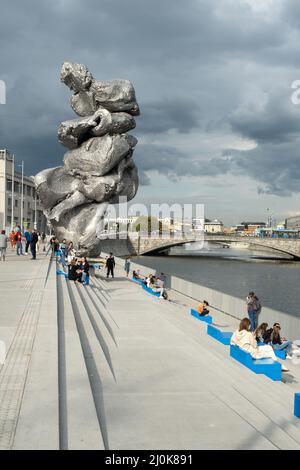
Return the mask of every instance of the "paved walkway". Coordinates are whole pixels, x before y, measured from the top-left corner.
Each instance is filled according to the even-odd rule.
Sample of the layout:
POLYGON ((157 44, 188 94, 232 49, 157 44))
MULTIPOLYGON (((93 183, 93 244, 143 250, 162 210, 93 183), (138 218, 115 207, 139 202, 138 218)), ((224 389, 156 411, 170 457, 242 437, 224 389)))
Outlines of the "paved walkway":
MULTIPOLYGON (((293 390, 289 384, 275 383, 264 377, 257 376, 230 358, 227 348, 207 336, 205 326, 189 315, 186 298, 172 295, 174 302, 162 301, 143 291, 140 286, 124 278, 120 271, 117 278, 108 281, 100 276, 93 278, 90 286, 77 286, 61 276, 56 277, 56 265, 43 256, 39 262, 10 256, 6 264, 0 265, 0 283, 2 306, 0 317, 0 339, 5 338, 9 347, 7 360, 0 372, 0 448, 7 449, 269 449, 300 449, 300 422, 292 416, 293 390)), ((217 321, 224 322, 229 319, 219 317, 217 321)))

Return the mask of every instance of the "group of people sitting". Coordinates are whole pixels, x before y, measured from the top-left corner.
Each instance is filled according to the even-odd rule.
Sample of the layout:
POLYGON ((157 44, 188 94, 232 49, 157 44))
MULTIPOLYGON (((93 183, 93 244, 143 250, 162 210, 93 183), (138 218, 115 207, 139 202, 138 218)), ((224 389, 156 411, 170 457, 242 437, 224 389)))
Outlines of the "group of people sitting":
MULTIPOLYGON (((254 332, 250 331, 252 325, 248 317, 241 320, 241 321, 238 329, 233 333, 231 340, 231 344, 239 347, 249 353, 253 359, 257 359, 270 358, 277 362, 278 360, 273 350, 285 350, 287 354, 286 358, 291 359, 292 355, 299 356, 300 352, 300 349, 290 341, 280 335, 281 328, 279 323, 274 323, 273 328, 268 328, 268 323, 263 323, 259 326, 258 326, 254 332)), ((282 365, 282 371, 286 373, 289 369, 282 365)))
POLYGON ((164 273, 162 273, 158 276, 152 275, 154 274, 149 274, 148 276, 144 276, 140 274, 139 270, 137 271, 134 270, 132 276, 135 280, 140 280, 142 285, 143 284, 146 286, 154 292, 160 293, 159 297, 165 299, 165 300, 169 300, 167 292, 165 286, 166 278, 164 273))
POLYGON ((86 257, 84 257, 80 259, 74 257, 68 265, 68 279, 74 281, 75 283, 79 283, 87 285, 89 284, 89 272, 90 266, 88 262, 86 257))
POLYGON ((68 242, 64 239, 60 243, 56 237, 52 237, 50 241, 52 256, 62 263, 63 266, 67 266, 68 270, 68 279, 73 281, 77 283, 88 285, 89 284, 90 274, 89 275, 90 266, 86 257, 78 258, 76 256, 76 252, 72 241, 68 242))

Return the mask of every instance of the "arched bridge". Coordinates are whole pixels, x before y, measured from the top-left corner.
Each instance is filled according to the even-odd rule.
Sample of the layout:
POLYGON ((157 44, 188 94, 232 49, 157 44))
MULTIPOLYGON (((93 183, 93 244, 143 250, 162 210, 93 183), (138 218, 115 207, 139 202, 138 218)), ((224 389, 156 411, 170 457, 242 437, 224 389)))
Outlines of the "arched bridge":
POLYGON ((173 247, 195 242, 201 243, 203 241, 221 244, 241 243, 246 244, 254 248, 255 246, 269 248, 275 251, 295 258, 296 259, 300 259, 300 239, 292 239, 260 237, 243 237, 223 235, 210 235, 206 234, 201 237, 197 236, 178 237, 170 238, 160 237, 130 238, 130 242, 136 254, 149 254, 159 252, 173 247))

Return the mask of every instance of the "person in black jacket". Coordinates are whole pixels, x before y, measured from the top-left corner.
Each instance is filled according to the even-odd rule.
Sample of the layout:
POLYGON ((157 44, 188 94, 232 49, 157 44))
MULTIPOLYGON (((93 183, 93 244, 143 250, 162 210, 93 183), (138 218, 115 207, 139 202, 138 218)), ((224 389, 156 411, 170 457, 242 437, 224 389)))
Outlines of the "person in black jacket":
POLYGON ((80 266, 82 274, 82 276, 81 280, 84 284, 89 285, 89 272, 90 266, 88 262, 86 257, 83 257, 81 261, 81 266, 80 266))
POLYGON ((35 230, 34 228, 31 234, 30 241, 30 247, 32 255, 32 260, 36 260, 36 245, 38 241, 38 236, 36 228, 35 230))
POLYGON ((112 276, 112 278, 114 278, 114 274, 115 260, 113 256, 113 253, 110 253, 110 254, 106 261, 107 275, 107 277, 108 279, 110 272, 112 276))

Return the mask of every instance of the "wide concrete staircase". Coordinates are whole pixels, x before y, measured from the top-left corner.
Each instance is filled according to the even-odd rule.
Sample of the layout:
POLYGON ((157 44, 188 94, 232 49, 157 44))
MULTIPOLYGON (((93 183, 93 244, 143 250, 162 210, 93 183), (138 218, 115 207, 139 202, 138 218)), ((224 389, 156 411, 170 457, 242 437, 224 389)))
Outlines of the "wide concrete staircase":
POLYGON ((135 284, 122 277, 107 281, 99 276, 92 276, 90 286, 77 285, 64 277, 55 275, 56 267, 53 261, 48 279, 48 293, 40 318, 31 355, 27 378, 12 445, 16 449, 282 449, 300 449, 300 422, 293 415, 294 389, 288 384, 274 382, 265 377, 256 375, 229 357, 229 349, 206 335, 206 327, 189 315, 189 311, 183 307, 152 297, 135 284))

